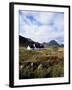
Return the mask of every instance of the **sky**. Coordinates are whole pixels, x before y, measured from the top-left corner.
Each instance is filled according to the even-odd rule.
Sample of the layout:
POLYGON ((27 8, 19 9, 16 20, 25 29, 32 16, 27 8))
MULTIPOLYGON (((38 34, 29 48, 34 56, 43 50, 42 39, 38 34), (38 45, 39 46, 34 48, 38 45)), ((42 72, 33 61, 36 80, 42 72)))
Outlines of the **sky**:
POLYGON ((50 12, 46 11, 48 12, 43 11, 45 12, 41 11, 31 11, 19 10, 19 35, 24 36, 24 37, 32 39, 32 40, 40 43, 52 41, 50 40, 56 40, 58 43, 63 44, 64 42, 64 12, 50 12))

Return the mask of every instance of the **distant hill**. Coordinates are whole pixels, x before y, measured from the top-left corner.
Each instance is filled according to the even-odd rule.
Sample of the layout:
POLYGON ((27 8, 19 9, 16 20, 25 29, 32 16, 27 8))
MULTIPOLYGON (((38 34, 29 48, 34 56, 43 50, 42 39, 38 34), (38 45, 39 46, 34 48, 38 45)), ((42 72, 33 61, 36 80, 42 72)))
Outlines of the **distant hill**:
POLYGON ((60 46, 55 40, 51 40, 48 44, 48 46, 60 46))
POLYGON ((64 47, 64 44, 61 44, 60 47, 64 47))
POLYGON ((27 47, 29 44, 29 46, 33 46, 33 44, 35 44, 39 46, 39 45, 43 45, 45 48, 48 47, 52 46, 57 47, 64 47, 64 44, 62 44, 60 45, 57 41, 53 40, 51 40, 51 41, 47 43, 45 42, 41 44, 41 43, 33 41, 32 39, 24 37, 20 35, 19 36, 19 46, 22 46, 27 47))
POLYGON ((49 46, 59 47, 60 46, 55 40, 51 40, 51 41, 47 43, 43 43, 44 47, 51 47, 49 46))

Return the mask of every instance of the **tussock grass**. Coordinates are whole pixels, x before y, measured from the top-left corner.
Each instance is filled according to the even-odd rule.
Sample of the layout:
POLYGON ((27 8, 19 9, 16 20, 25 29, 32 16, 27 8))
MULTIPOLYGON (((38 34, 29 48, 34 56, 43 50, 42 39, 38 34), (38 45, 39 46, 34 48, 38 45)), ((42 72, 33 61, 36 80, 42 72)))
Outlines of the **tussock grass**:
POLYGON ((19 66, 23 66, 23 68, 20 67, 19 70, 19 77, 20 79, 31 78, 45 78, 48 77, 46 78, 51 77, 63 77, 64 75, 64 48, 59 47, 61 48, 54 48, 52 47, 39 50, 28 50, 24 47, 20 47, 19 50, 19 66), (42 66, 40 68, 39 70, 38 68, 41 63, 42 66), (33 66, 30 65, 33 63, 33 66))

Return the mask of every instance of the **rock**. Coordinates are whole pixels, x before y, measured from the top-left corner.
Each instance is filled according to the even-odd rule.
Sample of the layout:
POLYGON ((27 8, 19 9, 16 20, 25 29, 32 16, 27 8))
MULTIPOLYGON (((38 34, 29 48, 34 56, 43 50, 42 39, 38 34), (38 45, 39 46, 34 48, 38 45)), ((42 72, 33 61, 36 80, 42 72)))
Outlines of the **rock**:
POLYGON ((33 63, 31 63, 32 68, 33 67, 33 63))
POLYGON ((23 65, 21 65, 20 67, 22 70, 23 66, 23 65))
POLYGON ((41 63, 38 67, 39 70, 42 66, 42 65, 41 63))

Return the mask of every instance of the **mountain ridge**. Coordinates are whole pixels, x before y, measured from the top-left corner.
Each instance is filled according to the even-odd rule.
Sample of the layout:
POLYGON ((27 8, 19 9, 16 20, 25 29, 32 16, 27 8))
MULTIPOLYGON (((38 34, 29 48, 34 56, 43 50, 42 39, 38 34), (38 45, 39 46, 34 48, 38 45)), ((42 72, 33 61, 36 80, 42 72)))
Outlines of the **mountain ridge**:
POLYGON ((24 37, 20 35, 19 36, 19 44, 20 46, 24 46, 27 47, 28 45, 32 46, 34 44, 39 44, 40 46, 40 44, 44 46, 45 48, 48 47, 52 46, 57 47, 64 47, 64 44, 62 44, 60 45, 57 41, 53 40, 49 41, 48 43, 46 42, 42 43, 36 42, 29 38, 24 37))

